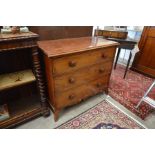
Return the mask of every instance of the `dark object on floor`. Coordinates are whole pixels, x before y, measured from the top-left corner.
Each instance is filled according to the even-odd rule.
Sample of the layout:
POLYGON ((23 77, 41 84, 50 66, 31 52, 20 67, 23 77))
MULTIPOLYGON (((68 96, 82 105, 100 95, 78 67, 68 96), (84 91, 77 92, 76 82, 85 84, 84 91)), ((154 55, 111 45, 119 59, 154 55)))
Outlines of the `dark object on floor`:
POLYGON ((109 123, 101 123, 99 124, 95 127, 92 129, 124 129, 126 128, 121 128, 121 127, 115 124, 109 123))
MULTIPOLYGON (((133 71, 129 70, 127 75, 125 79, 123 79, 124 72, 125 68, 124 66, 118 65, 117 69, 115 70, 113 70, 110 81, 109 94, 109 95, 132 112, 143 119, 152 111, 152 109, 148 104, 144 103, 141 104, 137 110, 136 107, 136 106, 145 93, 153 82, 153 79, 147 77, 143 75, 133 71)), ((155 89, 153 89, 149 94, 150 97, 155 99, 155 89)))

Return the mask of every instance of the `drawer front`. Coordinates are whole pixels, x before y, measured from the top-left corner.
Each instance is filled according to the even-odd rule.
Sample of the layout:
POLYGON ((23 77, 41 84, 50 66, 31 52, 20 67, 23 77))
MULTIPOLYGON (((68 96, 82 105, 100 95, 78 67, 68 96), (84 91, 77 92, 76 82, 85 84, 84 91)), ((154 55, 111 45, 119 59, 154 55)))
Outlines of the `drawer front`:
POLYGON ((53 74, 54 76, 63 74, 64 73, 77 70, 78 69, 84 67, 89 66, 96 63, 102 62, 106 62, 108 60, 112 60, 112 59, 114 56, 116 47, 109 47, 111 48, 107 48, 101 49, 93 50, 79 54, 69 55, 71 56, 66 56, 59 58, 54 59, 53 62, 53 74))
POLYGON ((0 52, 3 51, 5 51, 17 49, 21 49, 26 48, 33 47, 37 46, 36 40, 34 39, 29 39, 25 40, 15 40, 8 42, 9 41, 5 42, 0 42, 0 52))
POLYGON ((61 108, 78 103, 79 102, 84 99, 85 99, 90 96, 92 96, 100 92, 104 91, 108 84, 109 79, 109 75, 106 75, 106 76, 102 78, 88 83, 75 88, 76 89, 72 89, 64 92, 60 94, 57 94, 55 97, 56 104, 56 108, 61 108))
POLYGON ((66 74, 62 76, 57 77, 56 76, 54 80, 55 86, 55 92, 57 93, 68 90, 69 89, 73 88, 82 84, 88 83, 90 81, 100 78, 104 77, 104 75, 110 74, 112 65, 112 61, 108 61, 110 62, 107 62, 91 66, 81 69, 78 71, 74 71, 76 72, 66 74))
POLYGON ((105 30, 103 30, 103 37, 110 37, 111 35, 111 31, 105 30))
POLYGON ((116 31, 112 32, 111 31, 111 36, 109 37, 114 38, 118 38, 118 32, 114 32, 116 31))
POLYGON ((118 35, 118 38, 122 38, 123 39, 127 38, 127 34, 129 34, 125 32, 123 33, 120 32, 118 35))
POLYGON ((102 36, 103 35, 103 31, 101 30, 95 30, 95 36, 102 36))

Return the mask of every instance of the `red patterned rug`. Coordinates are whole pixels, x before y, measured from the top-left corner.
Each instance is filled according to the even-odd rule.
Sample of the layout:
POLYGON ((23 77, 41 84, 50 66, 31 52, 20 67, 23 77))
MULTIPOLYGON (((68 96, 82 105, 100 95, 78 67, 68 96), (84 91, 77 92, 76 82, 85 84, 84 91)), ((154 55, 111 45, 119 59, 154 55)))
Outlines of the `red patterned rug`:
MULTIPOLYGON (((112 72, 111 78, 110 82, 109 95, 124 106, 135 114, 143 119, 152 111, 152 109, 148 104, 144 103, 142 103, 140 107, 137 110, 135 107, 144 94, 148 89, 152 83, 153 81, 154 80, 150 78, 136 72, 130 70, 128 71, 125 79, 123 79, 124 71, 125 73, 125 67, 121 65, 117 65, 116 69, 112 72)), ((149 94, 150 97, 155 99, 155 89, 153 89, 149 94)))
POLYGON ((142 128, 136 122, 131 119, 126 115, 109 103, 105 101, 102 101, 102 102, 98 104, 92 108, 69 121, 65 123, 58 127, 58 129, 137 129, 142 128))

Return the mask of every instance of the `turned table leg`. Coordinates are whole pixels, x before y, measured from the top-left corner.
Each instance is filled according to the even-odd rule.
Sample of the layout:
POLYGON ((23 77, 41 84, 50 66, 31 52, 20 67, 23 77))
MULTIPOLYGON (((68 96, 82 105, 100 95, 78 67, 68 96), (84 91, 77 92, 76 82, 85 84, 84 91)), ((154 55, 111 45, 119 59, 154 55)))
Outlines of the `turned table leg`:
POLYGON ((124 77, 123 78, 125 79, 129 66, 131 58, 132 58, 132 54, 130 50, 130 52, 129 57, 125 71, 124 77))
POLYGON ((108 95, 108 87, 106 87, 105 90, 105 94, 108 95))
POLYGON ((48 116, 50 113, 49 109, 47 105, 47 100, 45 88, 45 85, 42 72, 40 62, 38 49, 39 48, 35 47, 33 48, 32 49, 32 53, 33 65, 36 78, 38 89, 40 96, 41 101, 41 105, 43 109, 42 113, 44 116, 48 116))

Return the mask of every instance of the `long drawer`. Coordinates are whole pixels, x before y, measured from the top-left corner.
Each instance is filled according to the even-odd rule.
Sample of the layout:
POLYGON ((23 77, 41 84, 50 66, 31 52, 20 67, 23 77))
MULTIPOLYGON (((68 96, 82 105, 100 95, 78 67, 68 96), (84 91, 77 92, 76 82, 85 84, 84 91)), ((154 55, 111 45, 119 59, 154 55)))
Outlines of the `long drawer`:
POLYGON ((69 56, 64 56, 60 58, 56 58, 53 60, 52 58, 51 62, 53 65, 53 71, 52 71, 54 76, 63 74, 64 73, 77 70, 77 69, 101 62, 105 62, 112 59, 115 53, 115 47, 112 47, 108 48, 97 49, 89 51, 88 51, 84 53, 71 55, 69 56))
POLYGON ((71 89, 60 94, 56 94, 55 98, 56 104, 56 108, 61 108, 78 103, 79 102, 84 99, 85 99, 90 96, 94 95, 100 92, 104 91, 108 84, 109 76, 110 75, 107 75, 102 78, 96 80, 80 86, 73 89, 71 89))
POLYGON ((90 81, 100 78, 104 77, 104 75, 106 75, 110 74, 112 65, 112 62, 110 61, 107 62, 98 64, 81 69, 77 72, 71 73, 73 72, 63 75, 64 76, 55 77, 54 81, 55 91, 57 93, 62 92, 67 90, 78 86, 82 84, 88 83, 90 81))

